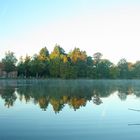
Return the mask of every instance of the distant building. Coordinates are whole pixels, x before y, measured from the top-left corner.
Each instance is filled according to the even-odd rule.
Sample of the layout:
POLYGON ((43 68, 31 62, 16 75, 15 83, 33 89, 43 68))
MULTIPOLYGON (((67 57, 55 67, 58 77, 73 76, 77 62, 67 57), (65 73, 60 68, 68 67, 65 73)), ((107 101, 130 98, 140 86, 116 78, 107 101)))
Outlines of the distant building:
POLYGON ((17 78, 18 72, 17 71, 13 71, 8 73, 2 69, 4 69, 4 66, 1 62, 0 64, 0 78, 17 78))

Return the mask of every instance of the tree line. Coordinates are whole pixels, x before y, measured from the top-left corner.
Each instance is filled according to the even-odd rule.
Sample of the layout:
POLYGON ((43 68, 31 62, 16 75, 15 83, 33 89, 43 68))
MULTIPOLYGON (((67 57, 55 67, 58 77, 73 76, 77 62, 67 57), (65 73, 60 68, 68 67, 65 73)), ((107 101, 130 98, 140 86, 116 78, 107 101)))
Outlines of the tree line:
POLYGON ((58 45, 56 45, 51 53, 49 53, 48 49, 45 47, 40 50, 38 54, 34 54, 33 56, 26 55, 25 59, 21 56, 19 61, 18 61, 13 52, 8 51, 7 53, 6 51, 5 57, 1 60, 1 64, 3 64, 3 65, 2 69, 8 73, 12 71, 17 71, 18 73, 18 77, 21 78, 52 78, 73 79, 80 78, 101 79, 139 79, 140 77, 140 60, 135 63, 127 62, 128 61, 124 58, 120 60, 117 65, 113 64, 110 60, 101 58, 103 55, 99 52, 95 53, 92 57, 87 55, 86 51, 83 51, 78 48, 74 48, 73 50, 68 53, 66 53, 64 49, 58 45))

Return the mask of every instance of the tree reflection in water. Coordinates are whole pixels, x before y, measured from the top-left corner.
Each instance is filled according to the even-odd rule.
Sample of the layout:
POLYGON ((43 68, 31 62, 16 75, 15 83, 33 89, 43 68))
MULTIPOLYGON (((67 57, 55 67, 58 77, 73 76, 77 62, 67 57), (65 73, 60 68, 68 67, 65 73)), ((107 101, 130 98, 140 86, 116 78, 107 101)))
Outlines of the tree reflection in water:
POLYGON ((94 104, 99 105, 102 103, 102 98, 105 98, 109 96, 113 93, 117 91, 118 91, 118 97, 122 100, 126 100, 127 96, 127 95, 134 94, 138 97, 140 96, 140 84, 138 81, 134 81, 116 80, 117 81, 109 80, 78 80, 40 80, 36 81, 26 80, 20 81, 16 80, 18 81, 14 81, 14 85, 12 80, 11 83, 6 83, 3 81, 1 81, 0 85, 0 93, 1 99, 5 101, 5 106, 9 108, 9 107, 13 106, 16 101, 17 98, 21 101, 32 102, 32 100, 34 104, 38 104, 41 109, 45 111, 50 103, 52 106, 55 113, 59 113, 64 107, 66 104, 68 105, 75 110, 80 109, 78 108, 86 106, 87 102, 92 100, 94 104), (17 89, 16 91, 14 90, 17 89))
POLYGON ((5 107, 6 105, 9 109, 10 106, 13 106, 14 102, 15 102, 17 97, 16 98, 15 89, 11 87, 8 87, 4 89, 0 92, 1 93, 1 97, 4 101, 5 103, 5 107))

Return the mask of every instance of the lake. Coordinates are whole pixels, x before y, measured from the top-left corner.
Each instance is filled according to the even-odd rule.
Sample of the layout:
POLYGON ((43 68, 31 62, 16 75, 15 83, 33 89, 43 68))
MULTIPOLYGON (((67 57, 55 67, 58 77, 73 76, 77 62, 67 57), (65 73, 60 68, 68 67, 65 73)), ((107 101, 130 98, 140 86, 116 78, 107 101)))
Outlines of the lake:
POLYGON ((140 80, 1 80, 0 83, 0 140, 66 140, 64 139, 71 140, 119 140, 140 140, 140 134, 139 132, 140 128, 140 80))

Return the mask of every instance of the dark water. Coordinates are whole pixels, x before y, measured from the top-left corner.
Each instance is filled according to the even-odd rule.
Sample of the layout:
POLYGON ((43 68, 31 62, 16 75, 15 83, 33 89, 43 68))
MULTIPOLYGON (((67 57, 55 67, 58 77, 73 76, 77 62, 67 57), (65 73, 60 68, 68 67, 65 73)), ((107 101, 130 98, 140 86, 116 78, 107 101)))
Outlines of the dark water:
POLYGON ((13 81, 15 80, 7 81, 1 80, 0 83, 0 140, 66 140, 109 140, 140 140, 140 80, 115 80, 117 81, 109 80, 60 80, 20 81, 13 81))

